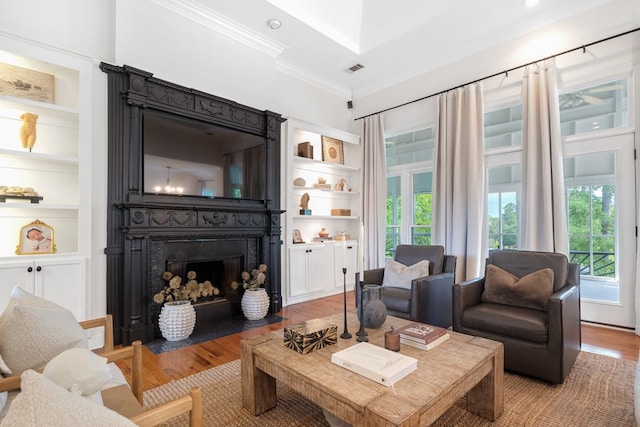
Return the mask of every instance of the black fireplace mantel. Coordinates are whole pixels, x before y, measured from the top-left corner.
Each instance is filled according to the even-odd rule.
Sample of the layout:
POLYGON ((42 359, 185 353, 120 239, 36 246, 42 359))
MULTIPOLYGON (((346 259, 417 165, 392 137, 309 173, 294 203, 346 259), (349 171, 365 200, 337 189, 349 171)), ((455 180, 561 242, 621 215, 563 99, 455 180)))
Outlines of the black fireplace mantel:
POLYGON ((266 287, 271 299, 270 312, 279 312, 282 303, 281 288, 281 254, 280 165, 280 126, 284 119, 277 113, 259 110, 219 97, 155 78, 151 73, 128 66, 118 66, 102 63, 99 68, 108 75, 108 201, 107 224, 107 312, 113 314, 116 343, 129 343, 137 339, 148 341, 154 338, 157 310, 150 308, 159 266, 152 266, 152 251, 165 242, 182 241, 207 242, 211 245, 224 245, 224 241, 243 242, 246 270, 263 263, 268 265, 266 287), (264 198, 259 200, 145 193, 143 183, 143 118, 146 110, 232 129, 263 138, 265 146, 266 165, 263 177, 264 198))

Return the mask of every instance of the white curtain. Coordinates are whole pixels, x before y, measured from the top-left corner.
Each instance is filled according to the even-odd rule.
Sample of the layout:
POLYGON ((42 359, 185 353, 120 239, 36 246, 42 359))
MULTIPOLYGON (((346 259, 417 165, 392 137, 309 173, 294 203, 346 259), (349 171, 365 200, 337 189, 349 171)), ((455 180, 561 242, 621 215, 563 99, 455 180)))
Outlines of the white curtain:
POLYGON ((383 118, 380 113, 364 118, 363 145, 363 210, 364 232, 364 269, 367 270, 384 266, 386 231, 386 198, 387 192, 386 173, 386 157, 384 141, 383 118))
POLYGON ((483 135, 484 123, 482 84, 473 84, 438 95, 437 128, 435 147, 433 196, 433 243, 443 245, 446 253, 457 257, 456 282, 481 276, 483 263, 486 257, 485 178, 483 135))
POLYGON ((526 250, 557 252, 569 255, 568 235, 566 217, 559 108, 555 60, 551 60, 526 68, 523 82, 523 125, 522 192, 520 214, 520 240, 519 247, 526 250))

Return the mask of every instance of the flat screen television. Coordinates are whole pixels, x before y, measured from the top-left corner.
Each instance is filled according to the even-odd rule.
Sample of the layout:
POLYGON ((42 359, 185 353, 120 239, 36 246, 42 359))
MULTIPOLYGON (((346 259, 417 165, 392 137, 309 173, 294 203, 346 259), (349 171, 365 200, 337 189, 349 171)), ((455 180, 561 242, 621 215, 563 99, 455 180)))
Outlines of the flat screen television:
POLYGON ((263 137, 244 132, 240 130, 229 128, 148 109, 143 113, 143 187, 145 193, 155 194, 185 195, 212 198, 227 198, 263 200, 265 196, 266 152, 265 141, 263 137))

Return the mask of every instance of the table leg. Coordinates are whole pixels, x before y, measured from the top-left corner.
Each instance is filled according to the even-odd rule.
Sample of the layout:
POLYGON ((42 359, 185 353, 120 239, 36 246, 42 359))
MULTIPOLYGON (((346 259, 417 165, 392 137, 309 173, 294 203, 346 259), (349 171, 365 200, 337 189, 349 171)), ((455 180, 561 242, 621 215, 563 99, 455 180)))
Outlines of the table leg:
POLYGON ((467 410, 482 417, 494 422, 502 415, 504 400, 504 351, 503 346, 499 346, 496 350, 492 359, 492 368, 488 374, 471 390, 467 393, 467 410))
POLYGON ((242 401, 243 407, 249 411, 254 415, 258 415, 276 406, 277 397, 276 392, 276 380, 262 371, 255 367, 253 352, 254 348, 265 342, 270 341, 270 339, 263 336, 241 341, 241 375, 242 401))

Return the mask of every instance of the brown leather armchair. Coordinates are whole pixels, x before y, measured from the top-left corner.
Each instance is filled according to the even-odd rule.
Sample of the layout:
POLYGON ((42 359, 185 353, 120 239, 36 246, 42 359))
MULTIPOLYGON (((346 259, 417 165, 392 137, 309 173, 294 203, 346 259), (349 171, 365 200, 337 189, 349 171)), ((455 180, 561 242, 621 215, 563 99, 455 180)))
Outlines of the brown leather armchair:
MULTIPOLYGON (((395 260, 405 265, 410 266, 422 260, 429 260, 429 276, 412 280, 411 289, 384 286, 382 293, 382 299, 389 315, 447 328, 452 325, 452 289, 455 279, 456 257, 444 254, 444 247, 440 246, 408 245, 397 245, 395 253, 395 260)), ((384 267, 365 271, 361 285, 375 284, 382 285, 384 276, 384 267)), ((356 301, 360 301, 360 287, 356 285, 356 301)))
POLYGON ((485 276, 456 284, 453 288, 453 327, 455 331, 502 342, 504 346, 504 369, 544 380, 551 383, 562 383, 573 367, 581 346, 580 303, 579 285, 580 281, 578 264, 569 263, 565 255, 557 253, 505 250, 491 251, 486 265, 494 265, 520 278, 544 268, 550 268, 554 271, 552 294, 547 303, 546 310, 486 302, 482 302, 482 295, 485 288, 485 276))

